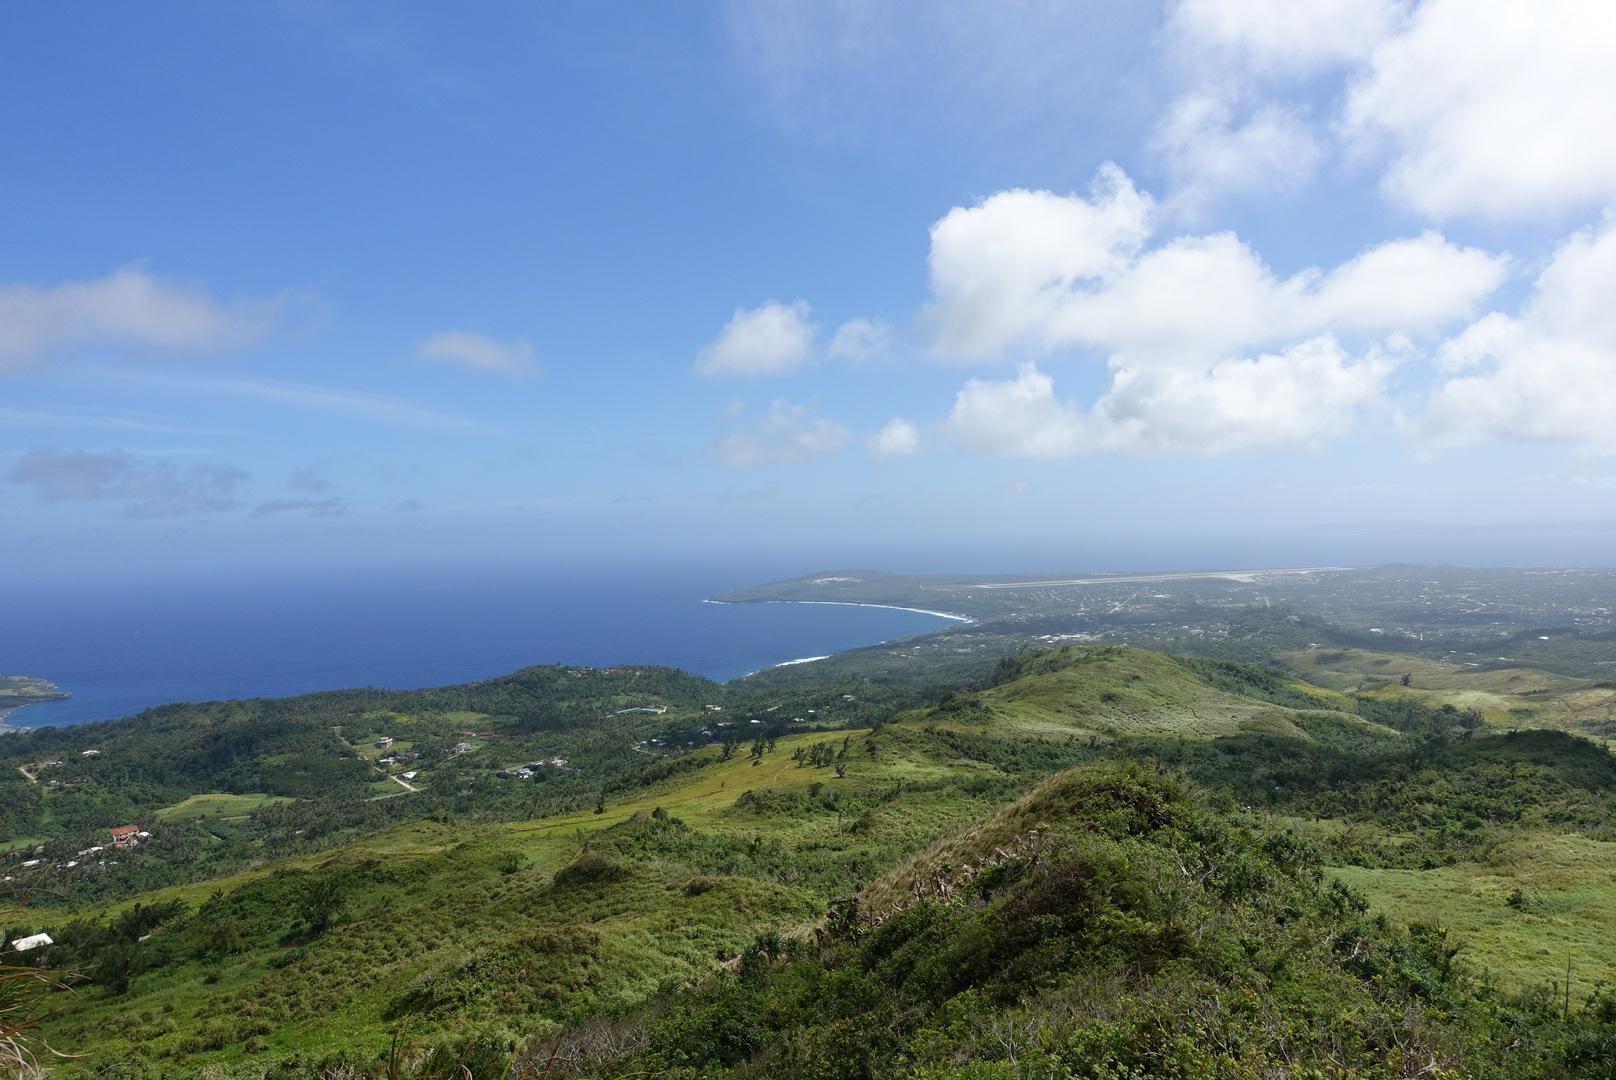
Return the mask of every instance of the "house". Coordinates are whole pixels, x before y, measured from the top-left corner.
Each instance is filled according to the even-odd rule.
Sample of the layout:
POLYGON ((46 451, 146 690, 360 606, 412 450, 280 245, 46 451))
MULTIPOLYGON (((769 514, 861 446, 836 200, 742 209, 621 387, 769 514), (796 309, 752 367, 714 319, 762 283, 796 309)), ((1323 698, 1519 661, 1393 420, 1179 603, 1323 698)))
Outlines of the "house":
POLYGON ((84 757, 98 756, 102 752, 98 749, 88 749, 81 752, 81 756, 84 757))
POLYGON ((110 828, 112 846, 122 848, 136 846, 141 840, 139 826, 131 825, 110 828))
POLYGON ((48 933, 41 933, 17 939, 12 942, 13 948, 18 952, 26 952, 38 947, 54 944, 53 940, 48 933))
POLYGON ((20 865, 25 869, 29 869, 37 867, 41 864, 42 860, 38 858, 27 860, 20 865))
POLYGON ((376 748, 385 750, 392 746, 394 741, 392 737, 383 735, 375 740, 375 744, 376 748))
POLYGON ((402 774, 402 778, 405 780, 414 780, 418 774, 418 771, 411 770, 402 774))
POLYGON ((451 752, 455 754, 461 754, 469 752, 473 749, 470 743, 462 741, 455 744, 451 752))

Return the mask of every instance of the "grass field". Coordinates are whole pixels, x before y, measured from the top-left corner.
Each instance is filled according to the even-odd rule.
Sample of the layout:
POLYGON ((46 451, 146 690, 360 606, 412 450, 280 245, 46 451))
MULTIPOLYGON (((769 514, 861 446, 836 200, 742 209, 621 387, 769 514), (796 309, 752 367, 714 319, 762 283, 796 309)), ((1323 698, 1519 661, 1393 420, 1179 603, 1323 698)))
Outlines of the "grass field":
POLYGON ((1280 660, 1307 680, 1338 691, 1413 698, 1425 704, 1479 711, 1491 726, 1504 729, 1541 727, 1578 733, 1605 743, 1616 733, 1616 685, 1518 666, 1470 666, 1406 655, 1347 648, 1322 648, 1281 653, 1280 660), (1401 685, 1406 674, 1410 685, 1401 685))
POLYGON ((282 797, 256 793, 240 794, 207 793, 196 795, 155 812, 155 820, 161 824, 194 819, 243 816, 271 803, 291 801, 282 797))
MULTIPOLYGON (((1010 684, 983 692, 982 698, 1002 725, 1013 730, 1045 738, 1096 735, 1168 735, 1179 738, 1209 739, 1243 733, 1278 735, 1306 740, 1309 736, 1296 724, 1296 713, 1254 698, 1212 688, 1187 669, 1163 655, 1135 649, 1099 650, 1077 652, 1083 659, 1075 664, 1062 662, 1057 654, 1047 670, 1034 670, 1010 684)), ((1324 691, 1317 692, 1319 710, 1353 726, 1365 726, 1362 720, 1338 711, 1339 698, 1324 691)))
POLYGON ((1490 972, 1504 986, 1518 989, 1563 978, 1568 958, 1572 963, 1572 978, 1586 989, 1599 980, 1616 983, 1616 845, 1571 835, 1539 833, 1522 835, 1503 846, 1488 862, 1425 870, 1338 868, 1331 873, 1358 890, 1396 921, 1437 923, 1453 931, 1466 946, 1460 956, 1473 967, 1490 972))

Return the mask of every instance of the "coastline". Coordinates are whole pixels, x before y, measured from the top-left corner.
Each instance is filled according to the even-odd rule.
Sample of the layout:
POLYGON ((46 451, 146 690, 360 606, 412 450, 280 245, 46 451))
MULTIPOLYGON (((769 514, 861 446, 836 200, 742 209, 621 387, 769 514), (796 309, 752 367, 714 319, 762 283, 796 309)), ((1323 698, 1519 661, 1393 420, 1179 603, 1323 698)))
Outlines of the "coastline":
POLYGON ((729 605, 752 604, 803 604, 873 608, 901 611, 937 617, 968 624, 975 623, 976 619, 970 616, 955 613, 890 604, 844 601, 801 600, 781 599, 738 600, 732 601, 709 598, 702 601, 704 603, 729 605))
POLYGON ((31 730, 21 725, 10 723, 10 718, 34 702, 29 702, 21 705, 11 706, 0 706, 0 735, 19 733, 31 730))

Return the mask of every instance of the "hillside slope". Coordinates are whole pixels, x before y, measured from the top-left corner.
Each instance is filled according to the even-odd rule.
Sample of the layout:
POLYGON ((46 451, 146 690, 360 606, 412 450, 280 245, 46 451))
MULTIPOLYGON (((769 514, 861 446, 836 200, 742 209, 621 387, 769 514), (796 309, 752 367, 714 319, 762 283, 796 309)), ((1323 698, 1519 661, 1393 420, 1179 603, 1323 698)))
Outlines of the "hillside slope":
MULTIPOLYGON (((1585 822, 1608 816, 1616 776, 1601 750, 1561 735, 1472 739, 1453 713, 1332 693, 1262 670, 1103 645, 1007 659, 989 683, 867 727, 791 732, 760 720, 750 744, 732 738, 659 760, 622 743, 678 716, 594 710, 577 737, 624 750, 578 769, 567 786, 592 796, 550 812, 511 820, 438 808, 332 849, 312 850, 70 915, 33 911, 14 930, 52 933, 51 966, 83 976, 76 993, 54 998, 53 1044, 86 1055, 56 1067, 61 1075, 285 1077, 378 1069, 398 1038, 420 1076, 466 1062, 474 1076, 498 1076, 513 1049, 549 1047, 584 1071, 615 1059, 600 1046, 658 1054, 646 1008, 680 1011, 719 973, 841 924, 861 926, 938 919, 931 934, 981 935, 1004 911, 979 885, 1055 848, 1112 866, 1125 904, 1082 932, 1080 950, 1061 928, 1034 966, 1038 988, 1095 949, 1116 960, 1098 985, 1136 986, 1141 911, 1148 915, 1152 961, 1201 973, 1140 998, 1195 1011, 1274 985, 1365 1018, 1342 1025, 1327 1046, 1385 1063, 1390 1039, 1424 1039, 1397 1019, 1408 988, 1382 995, 1335 957, 1288 980, 1275 971, 1219 986, 1206 964, 1299 964, 1320 942, 1275 913, 1291 904, 1322 934, 1330 911, 1358 920, 1357 903, 1321 878, 1321 857, 1397 866, 1463 851, 1431 809, 1438 789, 1504 830, 1523 820, 1585 822), (1217 913, 1225 858, 1250 869, 1238 912, 1217 913), (1410 843, 1365 840, 1339 813, 1413 830, 1410 843), (1186 945, 1176 904, 1221 928, 1186 945), (1141 832, 1136 795, 1172 810, 1141 832), (1518 782, 1454 786, 1467 770, 1518 782), (1123 774, 1111 762, 1156 762, 1123 774), (646 763, 624 773, 620 756, 646 763), (1216 811, 1185 794, 1200 789, 1216 811)), ((985 971, 923 1005, 928 1011, 969 990, 1024 1010, 1032 987, 985 971)), ((477 792, 510 792, 513 781, 481 778, 469 753, 451 785, 435 783, 431 797, 477 808, 477 792)), ((1244 1026, 1226 1054, 1282 1055, 1301 1034, 1274 1039, 1244 1026)), ((1435 1054, 1445 1063, 1487 1058, 1491 1034, 1458 1039, 1435 1054)), ((1379 925, 1375 947, 1401 957, 1416 945, 1379 925)), ((754 1060, 751 1051, 699 1066, 726 1069, 754 1060)), ((266 804, 251 816, 270 824, 288 808, 266 804)), ((1468 988, 1441 1008, 1469 1008, 1468 988)), ((714 692, 698 684, 686 710, 714 692)))

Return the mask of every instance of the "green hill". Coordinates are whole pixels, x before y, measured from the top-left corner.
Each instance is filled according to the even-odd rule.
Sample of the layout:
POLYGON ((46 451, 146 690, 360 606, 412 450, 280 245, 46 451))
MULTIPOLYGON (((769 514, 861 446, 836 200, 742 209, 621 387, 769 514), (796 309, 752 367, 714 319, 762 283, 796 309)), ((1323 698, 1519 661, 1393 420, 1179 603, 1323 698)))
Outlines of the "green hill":
POLYGON ((1231 827, 1157 772, 1135 766, 1086 766, 1059 774, 968 833, 924 853, 834 910, 812 940, 762 936, 743 956, 736 972, 664 1000, 623 1024, 636 1035, 631 1050, 594 1055, 562 1038, 552 1051, 581 1049, 578 1075, 917 1077, 1355 1077, 1560 1075, 1566 1061, 1609 1053, 1616 1015, 1577 1031, 1542 1030, 1522 1039, 1522 1017, 1492 1010, 1458 977, 1450 936, 1433 924, 1398 933, 1368 912, 1362 899, 1323 876, 1315 852, 1286 836, 1231 827))
MULTIPOLYGON (((1489 989, 1443 931, 1384 921, 1332 881, 1348 878, 1411 924, 1431 921, 1417 901, 1468 887, 1466 868, 1513 836, 1554 837, 1616 821, 1616 765, 1602 748, 1560 733, 1486 735, 1455 710, 1320 689, 1271 670, 1101 645, 1013 656, 979 686, 939 692, 932 705, 881 715, 858 687, 726 688, 657 669, 531 669, 501 681, 400 695, 374 691, 194 707, 43 738, 170 762, 172 780, 123 794, 163 825, 127 862, 159 858, 167 831, 202 830, 242 858, 143 892, 100 884, 104 901, 38 896, 11 929, 54 936, 45 960, 77 987, 49 998, 52 1045, 84 1055, 53 1066, 56 1075, 260 1077, 502 1075, 515 1053, 535 1076, 685 1070, 691 1075, 1027 1075, 1148 1076, 1389 1075, 1579 1075, 1550 1069, 1576 1037, 1603 1038, 1591 958, 1567 1017, 1532 1001, 1530 987, 1559 964, 1550 923, 1493 938, 1512 981, 1489 989), (419 792, 313 791, 263 802, 300 741, 376 774, 380 733, 423 750, 419 792), (511 766, 558 745, 573 757, 553 778, 513 779, 511 766), (253 753, 209 755, 210 731, 253 753), (343 827, 308 836, 314 812, 337 815, 343 827)), ((1616 889, 1580 878, 1578 947, 1616 904, 1616 889)))

